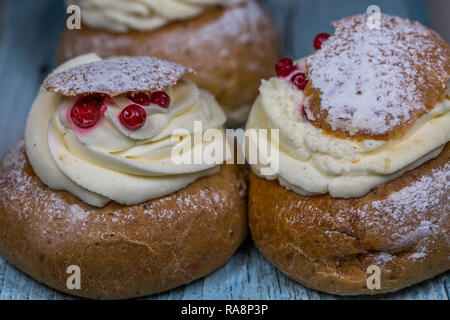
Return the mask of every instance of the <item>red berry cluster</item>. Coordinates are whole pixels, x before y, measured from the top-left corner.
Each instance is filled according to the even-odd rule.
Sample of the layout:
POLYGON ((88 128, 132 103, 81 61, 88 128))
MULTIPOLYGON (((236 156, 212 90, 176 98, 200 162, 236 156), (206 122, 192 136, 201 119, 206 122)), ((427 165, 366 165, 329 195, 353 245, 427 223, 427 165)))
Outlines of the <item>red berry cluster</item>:
MULTIPOLYGON (((132 95, 128 95, 128 98, 135 103, 130 105, 123 109, 119 116, 119 120, 123 126, 130 130, 138 130, 145 124, 147 116, 146 111, 143 107, 151 104, 155 104, 162 108, 168 108, 170 104, 170 97, 163 91, 153 92, 149 97, 146 93, 139 92, 132 95)), ((80 97, 71 108, 70 117, 74 124, 80 128, 86 129, 94 126, 99 120, 101 112, 101 108, 104 102, 106 95, 98 93, 94 93, 80 97)))
MULTIPOLYGON (((308 82, 306 75, 302 72, 295 72, 300 69, 297 65, 295 65, 292 59, 286 58, 282 58, 276 63, 275 68, 276 76, 278 77, 285 78, 290 77, 290 80, 293 85, 300 90, 304 90, 308 82)), ((329 34, 325 33, 319 33, 315 38, 313 44, 315 49, 317 50, 321 49, 322 45, 330 36, 329 34)))
POLYGON ((147 106, 151 104, 154 104, 159 106, 160 107, 164 108, 168 108, 170 104, 170 98, 166 92, 162 91, 156 91, 158 92, 153 92, 150 96, 144 93, 140 92, 136 93, 132 95, 130 94, 128 95, 128 99, 139 105, 143 106, 147 106))
POLYGON ((123 109, 119 116, 119 119, 122 125, 126 128, 134 131, 140 129, 145 123, 147 118, 147 114, 145 110, 142 106, 147 106, 151 104, 157 105, 162 108, 168 108, 170 104, 170 98, 167 93, 162 91, 158 91, 153 93, 149 96, 146 94, 141 92, 133 94, 128 95, 129 99, 135 103, 132 104, 123 109))
POLYGON ((300 90, 304 90, 308 81, 307 80, 306 75, 302 72, 296 72, 299 68, 294 63, 292 59, 286 58, 282 58, 284 59, 279 60, 275 67, 276 75, 279 77, 285 78, 291 76, 290 80, 293 85, 300 90), (295 72, 293 76, 290 75, 295 72))

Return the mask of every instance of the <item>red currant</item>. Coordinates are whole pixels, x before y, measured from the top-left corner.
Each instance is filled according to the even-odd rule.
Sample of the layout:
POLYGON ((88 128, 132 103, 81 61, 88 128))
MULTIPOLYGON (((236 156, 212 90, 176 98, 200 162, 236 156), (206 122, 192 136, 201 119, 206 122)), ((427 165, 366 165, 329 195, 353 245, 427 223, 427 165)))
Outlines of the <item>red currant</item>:
POLYGON ((280 77, 286 77, 292 73, 296 68, 294 64, 292 59, 286 58, 282 58, 284 59, 279 60, 275 66, 275 71, 277 76, 280 77))
POLYGON ((297 73, 291 77, 291 82, 300 90, 304 90, 308 82, 308 81, 305 74, 303 73, 297 73))
POLYGON ((71 111, 70 116, 74 124, 81 128, 89 128, 95 125, 99 119, 100 115, 100 109, 103 103, 104 97, 100 94, 95 93, 82 97, 80 97, 72 107, 71 111))
POLYGON ((133 95, 129 94, 128 97, 129 100, 133 101, 133 102, 142 106, 148 106, 150 103, 150 99, 148 95, 144 93, 140 92, 138 92, 133 95))
POLYGON ((330 36, 330 34, 326 33, 319 33, 314 39, 313 43, 315 50, 317 50, 321 49, 323 42, 325 42, 330 36))
POLYGON ((131 104, 124 108, 120 114, 119 119, 122 125, 126 128, 134 131, 139 129, 145 124, 147 116, 146 112, 144 108, 136 104, 131 104))
POLYGON ((168 108, 170 104, 171 100, 169 96, 166 92, 162 91, 156 91, 158 92, 154 92, 151 96, 151 103, 159 106, 163 108, 168 108))

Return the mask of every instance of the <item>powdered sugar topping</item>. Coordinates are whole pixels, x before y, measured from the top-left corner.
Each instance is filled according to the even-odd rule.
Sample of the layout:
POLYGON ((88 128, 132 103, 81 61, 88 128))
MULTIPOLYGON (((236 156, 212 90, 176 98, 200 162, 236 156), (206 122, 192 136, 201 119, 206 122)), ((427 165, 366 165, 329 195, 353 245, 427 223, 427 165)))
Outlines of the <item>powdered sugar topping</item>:
POLYGON ((438 237, 442 236, 446 243, 450 243, 448 232, 448 213, 450 209, 450 164, 448 163, 440 168, 433 169, 430 175, 424 175, 413 182, 408 186, 390 194, 386 199, 374 201, 356 212, 359 220, 365 223, 365 230, 369 233, 385 233, 385 239, 389 244, 391 252, 406 251, 410 248, 415 247, 414 253, 409 258, 414 259, 423 258, 428 249, 438 237), (381 230, 376 226, 380 224, 384 225, 385 229, 381 230))
POLYGON ((307 59, 309 77, 313 87, 321 92, 321 110, 327 111, 327 121, 333 130, 340 129, 353 134, 361 132, 377 135, 386 134, 396 127, 408 122, 416 116, 424 113, 433 106, 427 106, 427 95, 440 94, 439 90, 445 87, 448 79, 450 66, 448 45, 437 34, 418 23, 382 14, 381 29, 369 29, 366 23, 368 15, 359 15, 334 22, 335 32, 321 47, 323 48, 307 59))
MULTIPOLYGON (((434 169, 431 176, 423 176, 411 185, 391 194, 386 200, 373 202, 372 207, 380 211, 383 211, 395 216, 421 213, 424 214, 441 204, 444 197, 447 197, 447 206, 449 205, 450 197, 449 191, 450 189, 450 165, 448 162, 442 169, 434 169)), ((447 208, 447 213, 450 209, 450 208, 447 208)))
POLYGON ((178 64, 150 57, 116 57, 86 64, 80 65, 63 72, 51 76, 44 82, 44 89, 68 96, 73 96, 95 92, 108 94, 113 97, 122 94, 135 91, 148 92, 158 90, 162 90, 177 83, 182 76, 187 73, 194 72, 192 69, 186 68, 178 64))

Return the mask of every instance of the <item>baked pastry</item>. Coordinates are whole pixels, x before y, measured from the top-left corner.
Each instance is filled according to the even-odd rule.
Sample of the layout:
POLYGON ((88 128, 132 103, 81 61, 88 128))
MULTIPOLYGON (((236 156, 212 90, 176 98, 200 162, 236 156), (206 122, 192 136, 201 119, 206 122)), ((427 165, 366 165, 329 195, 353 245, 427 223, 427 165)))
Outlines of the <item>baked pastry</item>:
POLYGON ((195 69, 198 73, 189 75, 199 86, 213 94, 227 115, 229 125, 234 126, 245 122, 251 105, 258 94, 260 79, 270 77, 273 72, 273 66, 279 57, 280 47, 278 31, 270 15, 254 0, 200 0, 114 1, 106 5, 102 2, 90 0, 73 0, 68 2, 80 5, 83 21, 81 30, 70 30, 64 28, 60 44, 59 57, 60 62, 85 53, 94 52, 104 58, 114 56, 152 56, 176 62, 195 69))
POLYGON ((367 15, 357 15, 334 22, 335 32, 331 35, 321 35, 314 41, 317 52, 295 63, 289 59, 282 59, 276 66, 277 76, 262 83, 259 96, 250 114, 246 129, 270 129, 270 138, 258 142, 272 143, 266 149, 258 148, 257 152, 264 161, 253 161, 249 182, 249 220, 251 233, 257 246, 266 258, 288 276, 308 287, 328 293, 346 295, 373 294, 397 290, 432 277, 450 268, 449 210, 450 174, 450 103, 448 83, 450 71, 450 48, 439 35, 418 23, 382 14, 380 29, 370 29, 366 23, 367 15), (373 264, 381 271, 381 287, 377 288, 374 272, 373 264), (266 150, 272 149, 271 157, 267 158, 266 150))
POLYGON ((153 294, 190 282, 211 272, 223 264, 240 245, 247 233, 246 206, 246 185, 244 171, 236 165, 222 165, 225 158, 218 148, 228 145, 225 140, 214 140, 207 134, 222 133, 225 117, 214 97, 182 76, 192 71, 177 64, 148 57, 125 57, 102 60, 93 53, 69 60, 47 78, 29 113, 25 133, 5 155, 0 168, 0 251, 9 262, 44 284, 64 292, 88 298, 122 299, 153 294), (66 284, 68 279, 67 268, 72 265, 79 266, 81 273, 81 289, 69 289, 66 284), (203 148, 211 151, 215 158, 189 163, 190 156, 203 148), (187 158, 177 164, 176 155, 187 158))

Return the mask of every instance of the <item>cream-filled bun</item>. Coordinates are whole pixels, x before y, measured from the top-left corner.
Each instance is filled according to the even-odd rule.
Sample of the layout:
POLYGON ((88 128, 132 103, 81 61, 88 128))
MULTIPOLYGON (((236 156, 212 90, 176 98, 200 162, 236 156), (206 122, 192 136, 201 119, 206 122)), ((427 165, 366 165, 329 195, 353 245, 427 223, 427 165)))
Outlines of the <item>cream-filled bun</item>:
MULTIPOLYGON (((247 129, 270 129, 267 141, 272 147, 277 170, 267 173, 267 161, 251 163, 249 215, 253 238, 265 257, 292 278, 309 287, 330 293, 345 294, 375 293, 393 291, 431 277, 449 269, 449 177, 450 103, 448 83, 450 71, 450 48, 439 35, 418 23, 382 14, 380 29, 368 28, 367 15, 359 15, 334 22, 335 34, 319 35, 315 41, 317 52, 296 62, 283 58, 276 66, 278 76, 264 81, 247 123, 247 129), (379 266, 382 273, 381 288, 371 291, 366 285, 366 270, 371 265, 379 266)), ((259 148, 257 152, 264 159, 266 149, 259 148)))
POLYGON ((246 193, 243 169, 235 165, 225 165, 228 145, 224 132, 225 115, 212 95, 198 87, 183 76, 194 71, 178 64, 148 57, 119 57, 102 60, 96 54, 87 54, 70 60, 58 68, 47 78, 30 110, 24 136, 5 155, 0 167, 0 232, 4 235, 0 242, 0 251, 8 261, 45 284, 67 293, 93 298, 127 298, 146 295, 166 290, 204 276, 224 263, 238 247, 246 235, 246 193), (71 265, 80 266, 82 288, 76 291, 66 286, 66 268, 71 265), (189 161, 199 150, 203 154, 206 149, 214 158, 189 161), (213 137, 207 133, 212 130, 218 134, 213 137))
POLYGON ((172 136, 178 128, 186 129, 185 136, 181 136, 193 151, 203 140, 193 141, 195 120, 201 122, 203 130, 214 128, 221 130, 226 118, 214 98, 207 92, 199 89, 193 82, 181 77, 190 70, 179 65, 152 58, 113 58, 101 60, 94 55, 87 55, 73 60, 83 65, 49 76, 41 91, 31 109, 25 132, 28 159, 36 173, 51 188, 72 192, 88 204, 102 206, 112 200, 122 204, 133 205, 164 196, 179 190, 201 177, 217 173, 218 167, 225 159, 220 159, 219 163, 203 164, 177 164, 171 159, 173 148, 181 142, 172 136), (89 100, 99 99, 99 115, 95 124, 88 127, 76 125, 77 119, 74 115, 77 105, 89 100), (147 114, 140 128, 131 128, 124 123, 122 116, 129 105, 138 106, 147 114), (168 97, 170 104, 161 106, 150 101, 158 93, 168 97), (141 96, 146 101, 135 100, 141 96))
POLYGON ((273 72, 273 65, 278 58, 280 50, 279 36, 276 25, 267 11, 255 0, 156 0, 151 1, 129 0, 102 1, 86 0, 71 0, 66 3, 80 6, 82 23, 80 30, 70 30, 64 28, 60 44, 59 57, 60 62, 88 52, 95 52, 103 57, 120 56, 152 56, 176 62, 195 69, 198 73, 186 75, 202 88, 214 95, 225 112, 230 125, 237 125, 245 122, 252 103, 257 96, 260 79, 269 77, 273 72))

